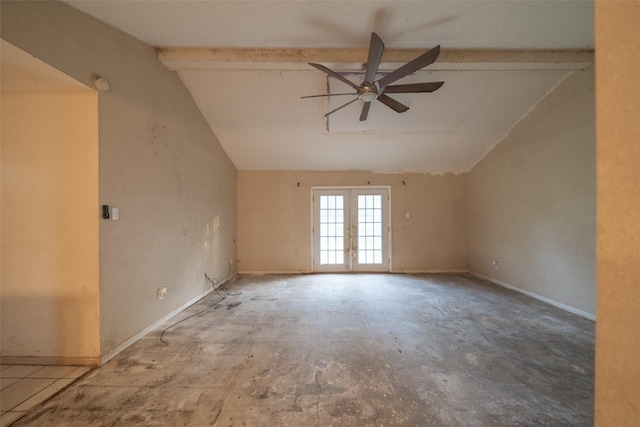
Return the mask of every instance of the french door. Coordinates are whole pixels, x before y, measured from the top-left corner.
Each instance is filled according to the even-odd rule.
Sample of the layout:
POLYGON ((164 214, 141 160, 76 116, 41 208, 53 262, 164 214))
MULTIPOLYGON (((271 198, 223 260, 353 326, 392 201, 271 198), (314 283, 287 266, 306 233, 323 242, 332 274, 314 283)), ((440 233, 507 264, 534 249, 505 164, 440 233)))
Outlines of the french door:
POLYGON ((380 271, 385 272, 390 270, 389 248, 389 188, 359 188, 313 189, 313 270, 317 272, 380 271))

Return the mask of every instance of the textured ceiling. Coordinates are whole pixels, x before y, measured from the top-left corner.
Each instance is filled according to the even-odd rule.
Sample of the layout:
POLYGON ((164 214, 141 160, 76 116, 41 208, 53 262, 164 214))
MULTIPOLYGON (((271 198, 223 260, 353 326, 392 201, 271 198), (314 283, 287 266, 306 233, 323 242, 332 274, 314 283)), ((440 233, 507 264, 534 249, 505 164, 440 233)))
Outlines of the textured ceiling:
POLYGON ((174 1, 68 0, 67 3, 96 17, 154 46, 247 47, 358 47, 368 45, 371 30, 377 32, 389 46, 400 48, 421 48, 440 43, 446 48, 477 49, 564 49, 593 47, 593 2, 577 0, 561 1, 556 0, 458 1, 303 1, 215 1, 174 1))
MULTIPOLYGON (((170 69, 176 70, 235 165, 242 170, 353 170, 459 172, 467 170, 501 139, 505 133, 568 74, 589 64, 584 55, 554 50, 589 50, 593 48, 593 2, 587 1, 291 1, 69 1, 65 2, 158 48, 177 48, 160 50, 160 57, 170 69), (378 102, 373 105, 367 122, 358 122, 361 100, 326 118, 322 115, 351 98, 343 97, 300 99, 303 95, 344 92, 350 88, 305 64, 318 56, 325 65, 342 72, 358 85, 363 79, 358 66, 366 61, 366 51, 372 30, 381 36, 389 50, 415 49, 404 53, 405 60, 439 44, 444 49, 437 63, 398 82, 445 81, 445 85, 435 93, 393 95, 411 109, 399 115, 378 102), (533 61, 525 54, 536 50, 533 61)), ((385 55, 383 72, 403 64, 385 55)))

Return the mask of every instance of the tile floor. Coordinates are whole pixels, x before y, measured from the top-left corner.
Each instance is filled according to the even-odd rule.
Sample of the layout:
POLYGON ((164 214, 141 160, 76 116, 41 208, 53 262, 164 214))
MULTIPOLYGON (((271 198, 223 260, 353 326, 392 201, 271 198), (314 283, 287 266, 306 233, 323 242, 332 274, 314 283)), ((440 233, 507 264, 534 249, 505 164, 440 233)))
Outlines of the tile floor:
POLYGON ((44 401, 88 372, 92 368, 84 366, 54 366, 32 365, 0 365, 0 382, 1 386, 0 399, 0 427, 8 426, 35 406, 44 401))

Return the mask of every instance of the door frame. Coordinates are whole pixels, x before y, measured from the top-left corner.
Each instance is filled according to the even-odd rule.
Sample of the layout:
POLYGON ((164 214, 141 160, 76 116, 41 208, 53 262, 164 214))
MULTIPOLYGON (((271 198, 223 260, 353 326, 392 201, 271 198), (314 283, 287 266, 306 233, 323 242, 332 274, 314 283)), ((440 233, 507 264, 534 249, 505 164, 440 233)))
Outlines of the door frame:
MULTIPOLYGON (((393 259, 392 254, 392 218, 391 214, 392 210, 391 206, 392 198, 391 185, 361 185, 359 186, 311 186, 309 199, 310 207, 310 235, 311 239, 310 246, 310 271, 313 273, 319 273, 314 270, 314 253, 315 249, 314 226, 315 215, 314 208, 314 190, 335 190, 339 191, 362 190, 374 190, 378 189, 387 191, 388 197, 388 202, 386 206, 388 223, 388 246, 387 250, 388 260, 388 269, 383 272, 391 272, 393 259)), ((366 273, 366 271, 359 272, 353 271, 354 273, 366 273)), ((346 272, 351 273, 352 271, 348 271, 346 272)))

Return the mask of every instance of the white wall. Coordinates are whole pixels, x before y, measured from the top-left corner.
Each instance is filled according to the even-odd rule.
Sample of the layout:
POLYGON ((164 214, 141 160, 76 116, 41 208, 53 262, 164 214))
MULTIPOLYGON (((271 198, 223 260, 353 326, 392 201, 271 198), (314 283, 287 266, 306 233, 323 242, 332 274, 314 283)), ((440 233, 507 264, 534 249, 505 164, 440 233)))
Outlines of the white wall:
POLYGON ((391 244, 392 270, 397 272, 408 271, 466 270, 465 184, 463 175, 446 174, 440 175, 412 173, 402 174, 385 174, 366 172, 244 171, 238 171, 238 243, 239 271, 244 272, 309 272, 311 268, 311 186, 350 186, 391 185, 391 222, 393 230, 391 244), (405 213, 410 213, 410 219, 405 219, 405 213))
POLYGON ((468 266, 471 271, 591 315, 595 315, 595 144, 594 69, 590 68, 576 72, 565 80, 512 129, 502 142, 467 174, 468 243, 468 266), (499 261, 498 270, 493 265, 493 260, 499 261))
POLYGON ((149 326, 203 293, 206 288, 205 273, 223 280, 227 275, 227 261, 236 258, 236 171, 176 73, 169 71, 159 62, 154 48, 60 2, 1 2, 1 33, 3 38, 88 86, 92 86, 94 77, 99 74, 109 80, 112 89, 99 95, 99 199, 92 212, 93 218, 100 217, 100 205, 107 204, 120 209, 120 221, 99 220, 100 352, 102 356, 108 355, 149 326), (156 289, 168 286, 168 294, 162 302, 156 299, 156 289))
POLYGON ((98 363, 100 354, 99 326, 98 245, 98 219, 95 212, 98 201, 98 127, 97 94, 91 91, 23 91, 3 92, 1 98, 2 205, 1 318, 1 356, 6 360, 12 358, 51 363, 98 363))

